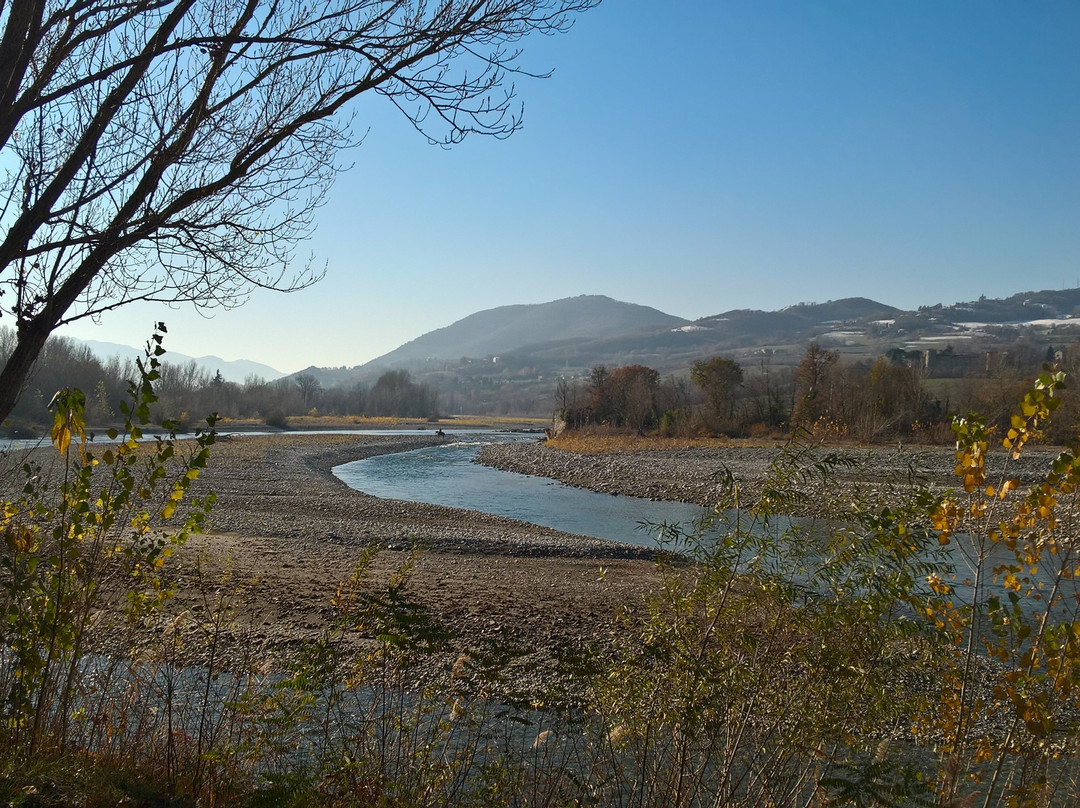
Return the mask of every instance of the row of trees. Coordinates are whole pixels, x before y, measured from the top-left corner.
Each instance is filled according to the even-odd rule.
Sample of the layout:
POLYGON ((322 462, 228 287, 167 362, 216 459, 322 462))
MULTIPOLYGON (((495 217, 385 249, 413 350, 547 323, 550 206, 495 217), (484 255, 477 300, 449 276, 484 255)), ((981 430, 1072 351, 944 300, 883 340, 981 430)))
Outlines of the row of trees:
MULTIPOLYGON (((866 441, 906 439, 934 442, 951 440, 948 424, 952 414, 979 411, 1002 430, 1007 430, 1010 408, 1026 378, 1038 370, 1043 355, 987 358, 984 372, 957 379, 930 379, 918 357, 896 350, 872 360, 843 362, 838 353, 810 343, 796 367, 774 367, 768 354, 762 354, 756 366, 746 367, 727 356, 695 361, 688 375, 662 379, 655 370, 638 364, 613 369, 597 365, 584 381, 558 380, 555 396, 555 413, 571 428, 602 424, 641 432, 656 430, 666 434, 711 432, 735 435, 767 435, 804 429, 821 436, 866 441)), ((1080 397, 1065 389, 1062 394, 1062 410, 1050 438, 1061 437, 1080 420, 1080 397)), ((1068 355, 1060 357, 1066 370, 1077 370, 1068 355)))
POLYGON ((559 379, 556 389, 556 411, 569 428, 579 428, 589 424, 608 424, 641 432, 659 426, 660 412, 685 410, 690 404, 685 382, 674 377, 661 382, 659 372, 641 365, 624 366, 613 369, 600 365, 594 367, 587 381, 582 383, 559 379))
MULTIPOLYGON (((315 413, 344 416, 386 416, 436 418, 439 412, 439 394, 430 385, 413 380, 405 370, 386 371, 370 386, 361 384, 325 389, 310 373, 269 382, 252 375, 239 385, 192 362, 176 363, 165 361, 160 365, 155 408, 158 419, 171 418, 184 422, 214 412, 228 418, 257 419, 281 426, 289 416, 315 413)), ((133 360, 114 357, 102 362, 84 345, 60 337, 49 340, 12 414, 18 422, 36 424, 48 418, 47 406, 57 390, 74 386, 86 392, 88 419, 91 424, 102 425, 114 422, 119 416, 110 402, 121 400, 130 380, 140 377, 133 360)), ((0 360, 10 351, 14 335, 7 329, 0 329, 0 360)))
MULTIPOLYGON (((982 411, 991 423, 1007 429, 1009 406, 1023 383, 1047 356, 1046 352, 1014 352, 1012 356, 988 356, 980 372, 953 379, 934 378, 917 357, 893 350, 875 360, 843 361, 838 353, 811 343, 796 366, 775 366, 770 355, 761 353, 756 364, 742 364, 727 356, 696 361, 686 373, 663 377, 656 370, 639 364, 612 368, 597 366, 582 380, 556 380, 554 408, 570 428, 600 423, 639 432, 658 430, 666 434, 707 432, 740 435, 783 434, 795 428, 862 441, 904 439, 948 441, 947 419, 954 413, 982 411)), ((550 388, 535 380, 523 385, 482 378, 469 384, 458 378, 416 380, 405 370, 389 370, 373 381, 324 388, 314 373, 269 382, 253 376, 237 384, 192 363, 164 363, 160 369, 158 414, 183 421, 214 412, 228 418, 259 419, 276 425, 295 415, 437 417, 441 410, 485 415, 514 415, 550 413, 550 388)), ((13 415, 19 423, 41 423, 54 392, 71 385, 85 391, 90 423, 107 424, 118 418, 111 406, 138 374, 132 360, 99 360, 87 347, 59 337, 48 341, 13 415)), ((1065 389, 1061 413, 1053 429, 1066 430, 1080 420, 1080 399, 1065 389)), ((0 328, 0 361, 12 349, 14 334, 0 328)), ((1055 351, 1064 370, 1078 370, 1070 351, 1055 351)))

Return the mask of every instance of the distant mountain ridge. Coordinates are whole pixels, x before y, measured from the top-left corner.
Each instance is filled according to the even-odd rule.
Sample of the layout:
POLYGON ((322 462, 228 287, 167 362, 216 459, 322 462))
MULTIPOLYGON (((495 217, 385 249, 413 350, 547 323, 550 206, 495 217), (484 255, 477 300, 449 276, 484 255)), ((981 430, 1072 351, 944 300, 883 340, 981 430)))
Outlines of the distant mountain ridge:
POLYGON ((475 313, 446 327, 429 332, 366 364, 365 368, 394 367, 432 360, 457 360, 462 357, 487 358, 537 345, 555 342, 591 340, 619 334, 679 327, 690 322, 645 306, 621 302, 599 295, 583 295, 542 304, 508 305, 475 313))
POLYGON ((721 355, 752 363, 767 361, 775 367, 795 365, 811 340, 855 358, 873 358, 895 348, 919 352, 952 346, 958 352, 1004 350, 1020 336, 1046 342, 1080 338, 1080 289, 1018 293, 1004 299, 987 299, 949 305, 935 304, 908 311, 863 297, 790 305, 775 311, 736 309, 690 321, 643 306, 623 303, 604 296, 580 296, 542 304, 505 306, 479 312, 422 336, 360 367, 331 369, 309 368, 302 372, 317 377, 324 387, 371 381, 388 368, 403 368, 448 390, 486 378, 495 383, 520 385, 554 375, 578 377, 597 365, 644 364, 666 374, 686 371, 696 360, 721 355))
MULTIPOLYGON (((907 311, 864 297, 790 305, 774 311, 735 309, 691 321, 645 306, 622 302, 600 295, 583 295, 540 304, 509 305, 477 312, 448 326, 431 331, 361 366, 328 368, 311 366, 290 376, 311 375, 325 388, 371 383, 387 369, 404 369, 444 390, 464 389, 478 385, 550 385, 551 376, 578 377, 597 365, 644 364, 666 374, 686 371, 696 360, 724 354, 744 363, 770 362, 774 367, 795 365, 811 340, 855 358, 873 358, 897 347, 907 351, 932 351, 951 347, 958 352, 1005 350, 1019 338, 1045 343, 1047 347, 1080 341, 1080 289, 1021 292, 1002 299, 987 298, 947 305, 938 303, 907 311)), ((228 362, 212 356, 195 358, 169 351, 168 362, 194 361, 212 373, 220 370, 225 378, 239 383, 252 374, 271 381, 285 375, 268 366, 243 360, 228 362)), ((140 352, 128 346, 87 341, 98 356, 134 356, 140 352)))
MULTIPOLYGON (((172 364, 185 364, 193 361, 201 368, 212 374, 220 372, 226 381, 241 383, 253 375, 267 381, 272 381, 287 375, 267 365, 249 360, 225 360, 213 355, 193 357, 169 350, 162 360, 172 364)), ((144 357, 144 350, 121 344, 91 340, 68 339, 86 345, 102 362, 115 355, 123 360, 144 357)))
POLYGON ((464 358, 479 360, 496 358, 506 366, 550 373, 558 369, 575 371, 597 365, 644 364, 666 373, 688 368, 695 359, 772 342, 799 340, 842 323, 883 321, 901 314, 899 309, 860 296, 823 303, 801 303, 771 312, 752 310, 733 310, 691 322, 648 307, 625 303, 603 296, 579 296, 544 304, 505 306, 479 312, 446 327, 432 331, 356 369, 322 374, 312 367, 303 372, 319 376, 324 387, 367 376, 383 368, 405 368, 421 374, 460 365, 464 358))
POLYGON ((974 322, 1003 325, 1050 319, 1061 320, 1080 315, 1080 288, 1018 293, 1002 300, 983 297, 976 301, 964 302, 946 306, 938 304, 919 309, 952 323, 974 322))

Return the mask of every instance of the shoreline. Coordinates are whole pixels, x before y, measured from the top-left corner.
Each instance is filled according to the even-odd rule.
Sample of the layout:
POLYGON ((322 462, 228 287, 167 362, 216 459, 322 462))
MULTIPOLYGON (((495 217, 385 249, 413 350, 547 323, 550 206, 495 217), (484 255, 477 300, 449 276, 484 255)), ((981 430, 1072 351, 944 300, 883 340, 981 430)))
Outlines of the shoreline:
POLYGON ((237 435, 221 441, 211 449, 211 459, 193 494, 214 491, 219 499, 209 523, 211 531, 268 536, 360 546, 389 542, 393 549, 406 549, 415 544, 438 553, 490 554, 577 557, 599 559, 650 559, 656 554, 648 548, 573 534, 521 521, 470 510, 374 497, 351 488, 332 474, 333 467, 369 457, 453 442, 455 437, 427 435, 361 436, 339 433, 286 433, 262 436, 237 435))
MULTIPOLYGON (((495 648, 506 653, 505 684, 510 693, 540 692, 562 680, 559 661, 568 648, 602 655, 627 628, 618 619, 619 609, 637 606, 662 580, 652 550, 568 534, 518 521, 461 509, 377 498, 351 489, 332 474, 333 467, 356 459, 453 441, 431 435, 360 436, 338 433, 225 437, 211 449, 210 463, 190 493, 198 497, 214 490, 218 497, 206 534, 192 538, 168 565, 168 574, 178 587, 162 613, 134 635, 130 628, 99 637, 99 650, 152 658, 163 651, 163 638, 173 637, 183 650, 173 658, 188 664, 208 664, 212 657, 205 640, 211 633, 231 659, 243 660, 255 655, 268 670, 286 667, 304 644, 332 635, 357 654, 371 649, 372 638, 346 624, 333 599, 371 548, 377 550, 363 589, 382 591, 397 573, 408 566, 407 599, 452 634, 449 647, 423 661, 424 680, 447 678, 458 656, 495 648)), ((571 455, 534 441, 498 445, 501 463, 528 467, 527 474, 544 471, 614 488, 616 493, 652 492, 674 486, 710 495, 719 469, 743 463, 742 472, 761 476, 777 449, 632 451, 607 455, 571 455)), ((1023 475, 1030 475, 1053 455, 1034 451, 1023 475)), ((864 453, 884 474, 892 465, 881 451, 864 453)), ((952 451, 929 453, 952 472, 952 451)))
MULTIPOLYGON (((453 634, 452 649, 424 663, 430 677, 447 676, 458 653, 493 647, 513 652, 506 679, 515 690, 538 690, 558 678, 556 660, 566 647, 605 647, 620 630, 616 618, 619 606, 637 604, 658 579, 654 550, 570 534, 506 518, 460 509, 377 498, 351 489, 331 473, 333 467, 356 459, 453 441, 453 437, 285 433, 265 436, 234 436, 212 446, 210 462, 191 492, 196 497, 213 490, 218 498, 205 535, 193 537, 168 566, 180 587, 143 641, 149 651, 160 638, 160 629, 187 614, 193 617, 182 631, 184 646, 198 648, 199 627, 223 596, 232 615, 224 641, 232 654, 256 647, 271 666, 286 665, 303 642, 316 640, 340 628, 341 615, 332 604, 341 582, 348 580, 369 548, 377 549, 365 586, 372 591, 382 588, 403 565, 410 565, 407 596, 453 634)), ((346 628, 342 641, 361 651, 371 639, 346 628)), ((188 654, 188 662, 205 662, 205 651, 188 654)))

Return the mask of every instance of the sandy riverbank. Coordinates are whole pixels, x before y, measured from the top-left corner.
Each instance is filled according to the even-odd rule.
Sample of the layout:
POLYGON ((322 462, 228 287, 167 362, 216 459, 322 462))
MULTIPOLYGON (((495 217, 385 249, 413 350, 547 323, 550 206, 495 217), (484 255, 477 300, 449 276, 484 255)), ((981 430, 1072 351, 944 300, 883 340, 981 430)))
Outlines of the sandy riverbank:
MULTIPOLYGON (((733 445, 722 448, 676 448, 651 451, 621 451, 581 454, 565 451, 540 441, 514 444, 490 444, 483 447, 476 461, 508 471, 550 477, 565 484, 611 494, 677 501, 713 506, 728 488, 728 474, 739 484, 746 503, 766 483, 772 464, 784 450, 780 448, 733 445)), ((831 463, 826 493, 833 498, 845 498, 855 484, 878 486, 891 482, 904 486, 916 474, 934 489, 957 487, 955 450, 951 447, 897 447, 849 448, 804 447, 789 450, 799 455, 798 465, 809 467, 819 463, 831 463)), ((1058 449, 1029 448, 1019 460, 1009 460, 1009 476, 1018 478, 1025 487, 1043 479, 1058 449)), ((987 464, 989 479, 996 478, 1008 456, 1001 450, 991 452, 987 464)), ((802 482, 805 492, 821 500, 822 491, 816 490, 812 478, 802 482)), ((797 478, 789 484, 800 485, 797 478)))

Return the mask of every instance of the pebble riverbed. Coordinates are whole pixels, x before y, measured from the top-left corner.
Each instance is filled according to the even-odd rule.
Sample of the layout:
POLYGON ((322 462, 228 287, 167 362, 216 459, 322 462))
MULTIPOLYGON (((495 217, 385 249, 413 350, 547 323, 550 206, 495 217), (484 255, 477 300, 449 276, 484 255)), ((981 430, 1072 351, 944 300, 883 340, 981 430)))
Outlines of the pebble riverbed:
MULTIPOLYGON (((685 448, 581 454, 558 449, 542 441, 523 443, 487 444, 481 450, 475 462, 508 471, 554 478, 565 484, 611 494, 686 502, 708 506, 715 505, 727 487, 728 474, 746 493, 754 493, 763 487, 775 460, 785 454, 796 459, 799 466, 812 468, 817 464, 830 465, 828 496, 839 498, 858 484, 907 483, 915 474, 936 490, 957 486, 955 450, 947 447, 924 448, 890 447, 831 449, 815 447, 796 448, 732 446, 719 449, 685 448)), ((1045 476, 1056 450, 1033 449, 1014 461, 1003 450, 990 453, 987 464, 988 479, 996 479, 1004 472, 1020 480, 1022 487, 1033 484, 1045 476)), ((806 493, 820 497, 811 478, 800 481, 806 493)))
POLYGON ((453 553, 612 558, 647 558, 652 554, 645 549, 604 540, 578 536, 506 518, 460 509, 377 498, 351 489, 330 473, 334 466, 376 455, 411 450, 453 440, 428 434, 412 436, 291 435, 241 436, 220 441, 213 449, 211 464, 200 480, 199 489, 214 491, 219 499, 211 521, 213 530, 310 542, 325 542, 355 546, 373 544, 399 550, 416 543, 434 552, 453 553))

